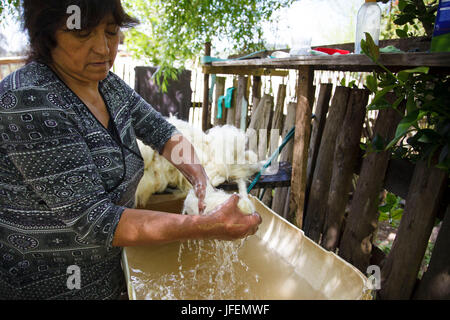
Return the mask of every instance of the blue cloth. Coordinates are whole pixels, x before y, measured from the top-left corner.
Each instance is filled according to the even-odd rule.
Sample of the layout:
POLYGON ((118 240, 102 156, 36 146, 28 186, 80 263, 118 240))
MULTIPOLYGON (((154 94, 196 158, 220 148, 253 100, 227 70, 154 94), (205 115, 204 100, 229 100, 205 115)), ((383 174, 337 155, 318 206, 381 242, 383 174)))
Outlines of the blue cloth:
POLYGON ((92 114, 84 104, 56 75, 47 65, 36 63, 30 63, 7 77, 0 84, 0 299, 116 299, 125 288, 124 274, 121 267, 121 248, 111 246, 114 233, 124 209, 134 207, 135 190, 143 174, 143 162, 136 141, 136 137, 160 152, 169 138, 178 131, 132 89, 112 72, 99 85, 99 90, 103 97, 118 137, 114 137, 92 114), (81 288, 70 290, 67 284, 69 266, 80 267, 81 288))

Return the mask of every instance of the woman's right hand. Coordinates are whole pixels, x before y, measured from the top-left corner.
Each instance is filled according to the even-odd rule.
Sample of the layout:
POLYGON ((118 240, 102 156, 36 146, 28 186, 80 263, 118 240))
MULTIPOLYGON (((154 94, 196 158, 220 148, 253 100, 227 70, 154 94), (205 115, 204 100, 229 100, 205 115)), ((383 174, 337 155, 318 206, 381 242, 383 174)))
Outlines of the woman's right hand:
POLYGON ((214 224, 212 238, 223 240, 234 240, 243 238, 255 234, 258 229, 259 224, 262 222, 261 216, 257 213, 245 214, 239 209, 238 204, 240 198, 238 194, 233 194, 227 201, 220 205, 212 212, 208 215, 216 222, 214 224))

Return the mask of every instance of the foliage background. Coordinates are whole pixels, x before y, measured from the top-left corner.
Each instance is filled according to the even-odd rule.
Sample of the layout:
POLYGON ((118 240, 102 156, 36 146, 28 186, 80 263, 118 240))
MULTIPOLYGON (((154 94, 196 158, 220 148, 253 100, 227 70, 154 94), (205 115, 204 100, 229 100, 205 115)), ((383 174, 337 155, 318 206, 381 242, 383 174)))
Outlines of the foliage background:
POLYGON ((147 59, 149 63, 160 67, 160 71, 163 76, 169 78, 175 78, 177 74, 177 69, 182 69, 187 61, 191 61, 198 57, 203 55, 205 42, 210 42, 214 45, 226 41, 233 52, 249 52, 263 49, 263 24, 271 21, 273 12, 283 7, 289 6, 295 0, 235 0, 231 1, 205 0, 123 0, 124 5, 128 11, 133 13, 141 22, 140 27, 127 31, 126 36, 126 42, 128 49, 134 53, 136 57, 147 59))

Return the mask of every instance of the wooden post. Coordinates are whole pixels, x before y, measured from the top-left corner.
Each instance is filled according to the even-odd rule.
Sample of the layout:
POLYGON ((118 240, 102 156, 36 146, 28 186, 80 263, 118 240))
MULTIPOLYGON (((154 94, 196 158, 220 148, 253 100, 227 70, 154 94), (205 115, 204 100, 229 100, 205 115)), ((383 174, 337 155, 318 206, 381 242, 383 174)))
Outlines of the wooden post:
POLYGON ((259 104, 261 97, 261 90, 262 84, 261 77, 259 76, 253 76, 252 87, 252 113, 253 113, 259 104))
POLYGON ((405 207, 398 231, 390 252, 381 271, 381 288, 379 292, 379 298, 384 299, 410 299, 416 282, 418 273, 428 242, 434 223, 437 211, 445 189, 447 175, 445 171, 435 168, 428 168, 426 161, 419 161, 416 165, 405 207))
POLYGON ((304 66, 299 68, 298 89, 298 105, 296 113, 296 124, 293 157, 291 185, 291 193, 290 210, 295 210, 295 222, 298 227, 302 229, 303 221, 303 213, 305 200, 306 180, 306 174, 308 153, 311 129, 311 124, 312 106, 314 97, 313 86, 313 79, 314 75, 313 68, 309 66, 304 66))
POLYGON ((215 99, 216 103, 214 107, 215 109, 214 126, 223 125, 226 123, 226 115, 224 103, 223 102, 222 109, 222 117, 221 119, 217 119, 218 109, 218 101, 221 96, 224 96, 225 92, 225 84, 226 78, 224 77, 218 77, 216 78, 215 99))
POLYGON ((248 99, 246 96, 248 78, 244 76, 239 76, 238 79, 237 89, 236 100, 236 107, 235 114, 234 125, 236 128, 240 128, 241 117, 243 105, 243 98, 248 99))
MULTIPOLYGON (((275 191, 272 203, 272 210, 287 219, 287 213, 285 209, 289 210, 289 199, 288 195, 290 187, 284 187, 282 188, 276 188, 275 191)), ((285 118, 282 134, 283 139, 292 128, 295 124, 295 116, 297 104, 295 103, 288 103, 287 114, 285 118)), ((291 140, 284 148, 281 152, 280 161, 286 161, 292 163, 293 153, 293 141, 291 140)))
MULTIPOLYGON (((286 95, 286 85, 280 83, 278 90, 277 97, 277 101, 275 107, 274 115, 272 120, 270 136, 269 155, 270 156, 275 152, 279 144, 278 139, 282 133, 284 116, 283 112, 285 99, 286 95)), ((262 201, 265 204, 269 207, 271 207, 272 199, 272 188, 267 188, 262 201)), ((279 162, 277 158, 273 163, 273 165, 279 162)))
MULTIPOLYGON (((390 150, 377 153, 370 153, 363 161, 356 187, 350 207, 343 234, 339 247, 339 255, 365 273, 369 263, 372 253, 372 236, 378 224, 379 212, 378 214, 379 196, 382 190, 389 162, 390 154, 390 150)), ((386 143, 392 140, 401 117, 397 111, 392 109, 380 110, 373 133, 383 139, 386 143)))
MULTIPOLYGON (((260 100, 258 105, 253 111, 251 116, 250 123, 247 130, 247 135, 249 138, 249 149, 255 152, 258 156, 258 161, 262 161, 266 159, 267 151, 267 132, 269 121, 270 114, 270 110, 273 109, 273 97, 267 94, 265 94, 260 100)), ((259 197, 259 189, 254 189, 249 193, 255 197, 259 197)))
POLYGON ((350 92, 350 88, 344 87, 337 87, 332 101, 328 117, 326 122, 318 155, 308 200, 308 205, 306 209, 306 213, 304 229, 306 235, 316 242, 319 242, 326 211, 327 200, 332 171, 332 166, 336 142, 336 138, 342 127, 343 120, 345 116, 350 92))
MULTIPOLYGON (((305 195, 305 199, 307 200, 309 195, 309 189, 310 191, 313 176, 323 132, 329 107, 329 104, 333 87, 333 84, 329 83, 324 83, 320 85, 320 89, 315 113, 315 118, 312 122, 311 136, 309 150, 308 154, 307 175, 307 183, 305 195)), ((305 206, 307 208, 307 202, 305 206)))
POLYGON ((267 133, 270 117, 270 112, 273 108, 274 104, 273 98, 271 95, 265 94, 261 99, 259 104, 252 114, 250 123, 248 129, 254 130, 258 138, 257 141, 258 141, 257 145, 252 147, 256 147, 256 151, 258 155, 258 160, 261 161, 266 159, 267 153, 267 133))
MULTIPOLYGON (((203 108, 202 115, 202 130, 204 131, 208 130, 211 126, 210 115, 211 117, 209 98, 209 74, 205 72, 204 77, 204 82, 203 101, 202 110, 203 108)), ((205 56, 210 56, 211 54, 211 43, 206 41, 205 46, 205 56)))
POLYGON ((328 196, 326 212, 326 217, 321 244, 327 250, 334 251, 338 244, 339 239, 346 206, 349 198, 349 194, 352 184, 353 175, 360 153, 360 144, 362 129, 366 113, 366 109, 369 95, 369 91, 364 89, 352 89, 346 114, 342 127, 343 129, 338 136, 334 156, 332 174, 328 196))
MULTIPOLYGON (((233 90, 233 96, 231 100, 231 108, 228 108, 226 113, 227 117, 227 124, 234 126, 236 117, 236 90, 233 90)), ((237 81, 235 77, 233 80, 233 88, 236 88, 237 85, 237 81)))
POLYGON ((434 247, 428 269, 422 278, 417 290, 414 295, 414 299, 450 300, 450 219, 450 204, 448 206, 434 247))

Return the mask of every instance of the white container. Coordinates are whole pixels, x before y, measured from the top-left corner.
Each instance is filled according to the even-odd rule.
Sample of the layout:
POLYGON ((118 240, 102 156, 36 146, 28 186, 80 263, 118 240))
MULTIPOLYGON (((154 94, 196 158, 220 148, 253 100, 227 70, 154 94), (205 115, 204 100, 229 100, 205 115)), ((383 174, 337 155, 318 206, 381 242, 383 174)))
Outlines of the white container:
MULTIPOLYGON (((304 232, 275 213, 258 199, 250 196, 256 210, 262 217, 262 223, 253 238, 246 241, 255 240, 246 248, 242 247, 244 259, 246 255, 256 255, 258 259, 253 258, 265 271, 258 280, 266 288, 259 292, 257 300, 317 300, 361 300, 372 299, 371 283, 359 270, 332 252, 326 250, 304 235, 304 232), (273 271, 281 267, 291 269, 289 277, 282 277, 273 271), (273 255, 269 255, 270 251, 274 253, 278 259, 273 259, 273 255), (264 246, 251 246, 259 242, 264 246)), ((175 243, 167 245, 124 248, 122 261, 128 287, 129 300, 156 299, 168 288, 159 286, 161 279, 168 279, 172 281, 181 271, 179 267, 179 244, 175 243), (159 292, 152 290, 142 293, 142 289, 147 284, 159 284, 153 287, 159 292), (148 276, 143 282, 136 282, 136 275, 140 277, 145 274, 148 276)), ((183 206, 183 199, 172 201, 165 197, 159 200, 157 194, 152 204, 146 205, 147 209, 176 213, 181 211, 183 206)), ((186 275, 180 283, 176 281, 170 282, 168 292, 177 291, 175 286, 181 286, 182 281, 189 282, 186 275)), ((207 252, 203 251, 201 256, 206 260, 207 252)), ((168 294, 164 299, 177 299, 168 294)), ((249 269, 244 274, 252 273, 252 264, 249 269)), ((196 281, 200 282, 202 278, 199 273, 196 281)), ((187 300, 198 300, 188 295, 187 300)), ((202 268, 201 272, 209 272, 202 268)), ((213 274, 216 270, 208 270, 213 274)), ((232 300, 239 299, 232 296, 232 300)), ((184 252, 190 251, 185 248, 184 252)), ((247 263, 253 262, 249 259, 247 263)))
POLYGON ((292 43, 290 51, 290 56, 301 56, 310 55, 312 38, 310 35, 300 33, 296 33, 296 34, 292 36, 292 43))
POLYGON ((355 42, 355 53, 360 55, 361 51, 361 46, 360 44, 362 39, 365 39, 365 32, 369 33, 372 37, 377 46, 379 42, 381 19, 381 10, 375 0, 365 0, 365 2, 358 11, 355 42))

